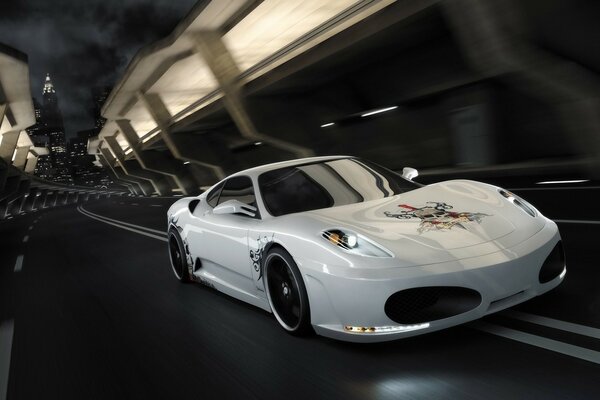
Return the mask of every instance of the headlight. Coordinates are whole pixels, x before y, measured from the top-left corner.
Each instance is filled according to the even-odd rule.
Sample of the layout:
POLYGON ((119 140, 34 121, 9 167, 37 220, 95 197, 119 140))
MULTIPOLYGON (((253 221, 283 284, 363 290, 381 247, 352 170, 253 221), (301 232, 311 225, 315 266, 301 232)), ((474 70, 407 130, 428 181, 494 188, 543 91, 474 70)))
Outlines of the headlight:
POLYGON ((498 189, 498 192, 509 201, 522 209, 528 214, 534 218, 537 214, 535 207, 534 207, 523 199, 513 193, 503 189, 498 189))
POLYGON ((350 253, 364 256, 379 257, 393 257, 393 254, 370 240, 360 235, 350 232, 344 231, 337 229, 322 231, 322 237, 332 244, 350 253))

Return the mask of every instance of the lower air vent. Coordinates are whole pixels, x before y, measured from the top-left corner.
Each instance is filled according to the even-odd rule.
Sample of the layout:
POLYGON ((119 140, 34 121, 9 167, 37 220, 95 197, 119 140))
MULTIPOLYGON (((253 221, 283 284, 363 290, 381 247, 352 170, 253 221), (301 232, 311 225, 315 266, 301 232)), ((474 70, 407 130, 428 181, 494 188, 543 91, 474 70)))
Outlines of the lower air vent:
POLYGON ((459 287, 449 287, 441 286, 439 287, 431 287, 413 288, 397 292, 387 299, 384 310, 387 316, 392 320, 401 324, 412 324, 429 322, 454 316, 472 310, 481 304, 481 295, 476 291, 471 289, 459 287))
POLYGON ((541 268, 539 275, 539 279, 540 283, 545 283, 549 282, 554 279, 562 273, 565 267, 565 257, 563 248, 561 240, 559 241, 544 262, 541 268))

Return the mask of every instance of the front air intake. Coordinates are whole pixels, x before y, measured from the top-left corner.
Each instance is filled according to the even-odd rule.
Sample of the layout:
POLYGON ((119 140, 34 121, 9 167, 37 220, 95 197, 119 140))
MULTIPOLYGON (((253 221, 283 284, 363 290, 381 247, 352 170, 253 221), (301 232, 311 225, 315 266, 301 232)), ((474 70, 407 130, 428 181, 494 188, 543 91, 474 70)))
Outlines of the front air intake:
POLYGON ((544 262, 540 270, 539 275, 539 283, 545 283, 550 282, 562 273, 565 267, 565 257, 563 248, 561 240, 555 246, 544 262))
POLYGON ((384 311, 391 320, 401 324, 412 324, 429 322, 454 316, 471 310, 477 307, 481 304, 481 295, 476 291, 468 288, 439 286, 440 287, 426 287, 406 289, 395 293, 386 300, 384 311))

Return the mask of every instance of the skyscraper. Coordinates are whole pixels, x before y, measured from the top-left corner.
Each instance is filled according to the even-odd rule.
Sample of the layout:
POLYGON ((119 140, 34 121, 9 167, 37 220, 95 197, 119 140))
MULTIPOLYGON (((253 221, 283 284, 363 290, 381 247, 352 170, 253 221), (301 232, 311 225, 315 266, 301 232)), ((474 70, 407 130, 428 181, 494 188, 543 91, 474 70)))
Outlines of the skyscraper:
POLYGON ((101 109, 109 95, 111 91, 111 86, 100 86, 92 89, 93 110, 94 120, 94 128, 99 133, 103 126, 106 120, 101 114, 101 109))
POLYGON ((62 114, 59 107, 58 98, 52 81, 48 73, 45 80, 42 96, 43 96, 41 115, 49 140, 49 144, 50 156, 53 172, 51 179, 57 182, 68 184, 73 184, 73 179, 70 172, 69 158, 67 152, 62 114))

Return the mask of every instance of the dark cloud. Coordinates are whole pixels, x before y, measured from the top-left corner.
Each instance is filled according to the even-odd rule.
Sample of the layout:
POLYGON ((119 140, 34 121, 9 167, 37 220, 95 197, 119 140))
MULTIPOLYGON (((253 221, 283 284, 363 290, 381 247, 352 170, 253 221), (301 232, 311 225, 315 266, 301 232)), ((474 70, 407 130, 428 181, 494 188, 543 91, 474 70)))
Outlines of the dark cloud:
POLYGON ((0 15, 0 42, 16 48, 28 54, 33 95, 40 98, 46 72, 51 74, 58 94, 65 121, 67 136, 73 136, 77 131, 89 128, 94 124, 90 114, 91 104, 91 88, 114 84, 122 74, 131 57, 143 46, 167 36, 198 0, 25 0, 4 1, 0 15))

